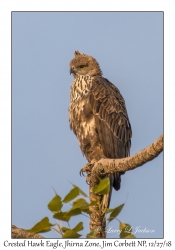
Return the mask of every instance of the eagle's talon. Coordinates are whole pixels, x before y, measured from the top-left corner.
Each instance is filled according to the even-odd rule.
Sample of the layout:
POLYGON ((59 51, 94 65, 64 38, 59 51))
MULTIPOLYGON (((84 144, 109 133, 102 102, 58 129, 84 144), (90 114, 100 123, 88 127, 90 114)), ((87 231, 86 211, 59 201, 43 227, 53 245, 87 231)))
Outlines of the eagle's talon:
POLYGON ((80 176, 83 176, 81 175, 85 176, 84 173, 85 171, 89 176, 90 174, 93 166, 94 165, 89 163, 85 165, 80 171, 80 176))
POLYGON ((81 177, 84 176, 85 177, 84 173, 84 171, 85 173, 84 168, 82 168, 79 173, 81 177))

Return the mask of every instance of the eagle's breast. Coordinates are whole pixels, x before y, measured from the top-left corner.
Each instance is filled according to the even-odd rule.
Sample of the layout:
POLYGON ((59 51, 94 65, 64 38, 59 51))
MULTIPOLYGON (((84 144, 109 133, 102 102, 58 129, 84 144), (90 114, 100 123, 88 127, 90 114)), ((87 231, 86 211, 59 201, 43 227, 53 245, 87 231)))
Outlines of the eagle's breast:
POLYGON ((90 101, 90 95, 92 84, 92 82, 93 78, 89 76, 79 76, 81 77, 75 79, 71 85, 70 94, 69 116, 69 119, 70 127, 74 132, 78 139, 80 147, 82 151, 85 155, 89 162, 93 159, 92 153, 93 149, 95 145, 98 147, 98 135, 96 130, 95 119, 94 115, 91 108, 90 101))
POLYGON ((91 89, 92 85, 92 77, 88 76, 81 76, 79 77, 74 79, 74 80, 71 86, 70 93, 70 103, 73 104, 79 100, 86 97, 89 93, 91 89))

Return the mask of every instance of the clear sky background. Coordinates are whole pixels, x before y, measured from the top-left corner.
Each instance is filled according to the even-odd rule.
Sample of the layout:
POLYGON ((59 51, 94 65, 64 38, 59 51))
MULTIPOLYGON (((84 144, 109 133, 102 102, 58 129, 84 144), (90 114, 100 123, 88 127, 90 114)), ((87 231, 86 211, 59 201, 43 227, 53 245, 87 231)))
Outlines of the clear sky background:
MULTIPOLYGON (((51 222, 55 223, 51 212, 47 209, 47 205, 54 195, 53 187, 62 198, 63 198, 72 187, 69 181, 77 185, 88 194, 88 188, 84 177, 79 177, 79 171, 87 162, 79 147, 77 139, 69 128, 68 113, 70 86, 73 78, 69 73, 69 62, 73 58, 75 49, 87 54, 96 58, 100 65, 104 76, 117 86, 124 97, 133 132, 131 155, 148 146, 163 133, 163 12, 13 12, 12 17, 12 223, 18 227, 28 229, 44 217, 48 216, 51 222)), ((157 158, 141 167, 126 173, 122 177, 121 189, 117 192, 113 191, 111 207, 115 207, 126 201, 125 207, 119 215, 118 219, 133 226, 133 232, 137 226, 141 229, 154 230, 154 233, 136 233, 136 238, 163 238, 163 154, 161 153, 157 158)), ((89 220, 83 216, 73 218, 70 222, 70 226, 74 227, 78 221, 83 221, 85 229, 81 232, 85 234, 89 232, 89 220)), ((114 231, 119 228, 119 222, 115 220, 109 224, 114 231)), ((42 235, 52 238, 59 237, 54 231, 42 235)), ((109 233, 107 238, 118 238, 117 233, 109 233)))

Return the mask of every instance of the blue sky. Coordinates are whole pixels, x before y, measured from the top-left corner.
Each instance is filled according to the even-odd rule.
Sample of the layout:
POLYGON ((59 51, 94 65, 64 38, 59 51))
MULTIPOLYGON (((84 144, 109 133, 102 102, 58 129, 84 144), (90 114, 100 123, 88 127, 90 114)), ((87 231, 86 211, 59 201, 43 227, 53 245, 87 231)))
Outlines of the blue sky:
MULTIPOLYGON (((100 65, 104 76, 117 86, 124 97, 133 132, 131 155, 148 146, 163 133, 163 12, 13 12, 12 17, 12 223, 18 227, 29 228, 47 215, 53 223, 52 215, 47 208, 48 203, 54 195, 53 187, 63 198, 71 188, 69 181, 79 186, 88 194, 88 187, 84 178, 79 176, 79 170, 86 164, 86 160, 82 155, 76 137, 69 128, 68 113, 70 85, 73 79, 69 72, 69 63, 73 56, 75 50, 88 54, 96 58, 100 65)), ((133 230, 138 227, 156 231, 152 233, 136 233, 137 238, 163 238, 163 154, 161 153, 156 159, 135 170, 127 172, 122 177, 121 189, 117 192, 113 191, 111 207, 115 207, 127 201, 118 219, 133 226, 133 230)), ((79 221, 84 221, 84 235, 88 230, 89 220, 81 215, 79 221)), ((59 237, 53 231, 43 235, 50 238, 59 237)), ((113 221, 110 225, 113 229, 118 229, 119 225, 117 221, 113 221)), ((71 228, 77 224, 78 217, 70 221, 71 228)), ((119 237, 114 233, 107 236, 113 238, 119 237)))

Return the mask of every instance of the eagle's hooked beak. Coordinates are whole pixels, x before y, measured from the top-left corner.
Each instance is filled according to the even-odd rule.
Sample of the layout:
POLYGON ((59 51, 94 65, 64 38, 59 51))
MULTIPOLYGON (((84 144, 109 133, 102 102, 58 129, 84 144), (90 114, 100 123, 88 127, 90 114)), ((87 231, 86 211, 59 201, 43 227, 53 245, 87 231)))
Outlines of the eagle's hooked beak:
POLYGON ((70 74, 73 73, 74 75, 75 72, 73 68, 70 68, 70 74))

